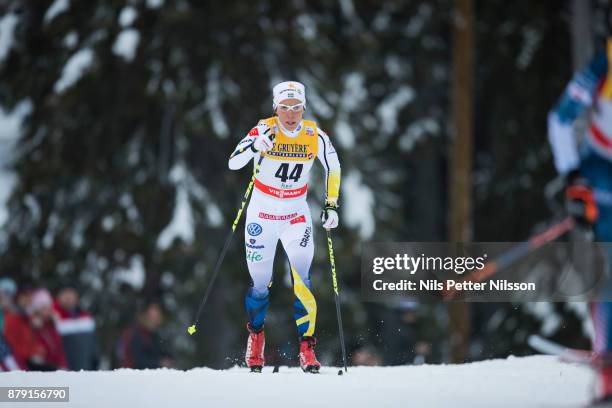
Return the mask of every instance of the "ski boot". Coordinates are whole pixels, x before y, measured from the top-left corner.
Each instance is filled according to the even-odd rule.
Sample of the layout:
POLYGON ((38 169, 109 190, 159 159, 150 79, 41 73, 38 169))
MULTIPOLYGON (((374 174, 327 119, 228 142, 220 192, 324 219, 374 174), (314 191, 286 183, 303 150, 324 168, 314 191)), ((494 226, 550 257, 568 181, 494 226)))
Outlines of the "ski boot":
POLYGON ((318 373, 321 365, 317 359, 314 352, 314 348, 316 344, 316 338, 311 336, 303 336, 300 341, 300 348, 299 359, 301 368, 304 372, 313 373, 318 373))
POLYGON ((249 333, 245 358, 246 363, 252 372, 261 373, 265 361, 264 360, 265 336, 263 329, 255 331, 249 322, 247 326, 249 333))
POLYGON ((612 367, 604 367, 599 370, 596 385, 595 399, 592 402, 592 407, 612 407, 612 367))

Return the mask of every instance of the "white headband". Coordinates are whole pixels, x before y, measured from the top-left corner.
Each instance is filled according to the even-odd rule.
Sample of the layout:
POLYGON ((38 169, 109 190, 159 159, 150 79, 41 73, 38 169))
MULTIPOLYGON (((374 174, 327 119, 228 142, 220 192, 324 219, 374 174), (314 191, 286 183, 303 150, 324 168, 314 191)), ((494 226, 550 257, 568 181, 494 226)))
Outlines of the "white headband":
POLYGON ((273 91, 273 108, 276 109, 276 106, 282 101, 286 99, 297 99, 302 103, 306 104, 305 87, 302 83, 294 81, 285 81, 287 82, 282 82, 274 86, 273 91))

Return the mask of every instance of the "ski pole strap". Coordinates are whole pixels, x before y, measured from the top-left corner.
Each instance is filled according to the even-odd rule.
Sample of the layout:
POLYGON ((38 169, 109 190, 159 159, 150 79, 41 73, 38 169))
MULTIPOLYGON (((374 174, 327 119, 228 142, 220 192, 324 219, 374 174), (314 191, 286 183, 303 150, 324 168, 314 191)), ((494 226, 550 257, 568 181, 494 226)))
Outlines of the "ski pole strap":
POLYGON ((329 254, 331 267, 332 277, 333 289, 336 295, 340 294, 339 293, 337 282, 336 270, 335 266, 335 262, 332 243, 331 234, 329 230, 327 230, 327 238, 329 254))

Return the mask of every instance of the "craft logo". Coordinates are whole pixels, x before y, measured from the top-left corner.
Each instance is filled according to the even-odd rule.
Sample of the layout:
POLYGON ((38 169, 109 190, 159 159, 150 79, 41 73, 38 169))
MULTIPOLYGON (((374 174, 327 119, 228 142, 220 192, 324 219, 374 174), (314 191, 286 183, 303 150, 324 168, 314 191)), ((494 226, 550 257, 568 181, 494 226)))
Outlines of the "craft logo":
POLYGON ((305 247, 307 247, 308 244, 311 236, 311 227, 307 227, 305 231, 304 235, 300 243, 300 246, 305 247))
POLYGON ((262 229, 261 225, 260 225, 256 223, 251 223, 247 225, 247 231, 249 235, 253 236, 257 236, 261 234, 263 229, 262 229))

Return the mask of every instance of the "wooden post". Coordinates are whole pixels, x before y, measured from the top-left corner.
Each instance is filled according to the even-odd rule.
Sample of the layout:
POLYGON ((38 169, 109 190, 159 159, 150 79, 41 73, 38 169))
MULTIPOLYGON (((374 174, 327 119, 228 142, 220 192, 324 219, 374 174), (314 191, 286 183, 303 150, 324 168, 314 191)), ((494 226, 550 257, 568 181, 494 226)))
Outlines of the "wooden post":
MULTIPOLYGON (((451 110, 449 184, 449 241, 454 242, 469 242, 472 237, 472 182, 471 178, 473 149, 473 82, 474 36, 473 32, 474 20, 473 0, 455 0, 455 6, 452 18, 452 83, 451 110)), ((470 325, 469 304, 459 303, 449 303, 449 339, 452 362, 459 363, 465 361, 468 353, 470 325)))

